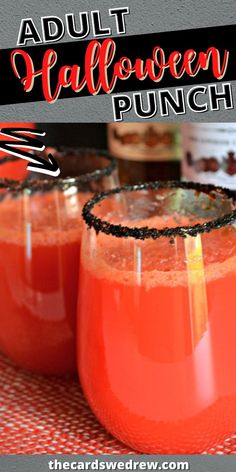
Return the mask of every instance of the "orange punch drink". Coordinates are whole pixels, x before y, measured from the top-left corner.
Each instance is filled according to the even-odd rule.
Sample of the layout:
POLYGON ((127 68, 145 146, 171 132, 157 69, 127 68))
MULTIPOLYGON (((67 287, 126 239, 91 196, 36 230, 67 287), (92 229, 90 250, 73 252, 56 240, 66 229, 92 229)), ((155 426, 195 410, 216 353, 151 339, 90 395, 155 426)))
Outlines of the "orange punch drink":
POLYGON ((76 149, 50 150, 58 161, 61 171, 60 178, 44 178, 28 179, 20 183, 4 180, 0 184, 0 293, 1 305, 0 330, 0 351, 20 365, 33 371, 45 374, 72 374, 76 372, 76 309, 77 301, 82 218, 81 211, 84 204, 96 191, 112 188, 116 183, 116 168, 114 160, 101 151, 76 149))
POLYGON ((235 372, 236 342, 235 291, 236 283, 236 209, 233 192, 209 186, 179 182, 157 182, 120 188, 97 196, 85 205, 83 215, 88 227, 83 231, 80 270, 80 292, 78 310, 78 362, 80 378, 85 395, 93 411, 104 426, 116 437, 134 449, 146 453, 183 454, 200 453, 232 434, 236 427, 236 377, 235 372))

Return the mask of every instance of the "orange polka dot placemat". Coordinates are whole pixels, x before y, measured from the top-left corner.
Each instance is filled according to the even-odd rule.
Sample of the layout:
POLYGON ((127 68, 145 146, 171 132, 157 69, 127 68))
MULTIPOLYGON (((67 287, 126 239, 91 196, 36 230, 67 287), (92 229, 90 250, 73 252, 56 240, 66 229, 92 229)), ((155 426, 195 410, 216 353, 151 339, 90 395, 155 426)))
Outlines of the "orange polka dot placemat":
MULTIPOLYGON (((135 452, 122 444, 105 431, 103 427, 99 424, 90 410, 76 380, 70 380, 54 378, 47 378, 29 373, 15 366, 0 355, 0 454, 131 454, 135 452)), ((213 454, 236 454, 236 435, 223 444, 207 452, 213 454)))

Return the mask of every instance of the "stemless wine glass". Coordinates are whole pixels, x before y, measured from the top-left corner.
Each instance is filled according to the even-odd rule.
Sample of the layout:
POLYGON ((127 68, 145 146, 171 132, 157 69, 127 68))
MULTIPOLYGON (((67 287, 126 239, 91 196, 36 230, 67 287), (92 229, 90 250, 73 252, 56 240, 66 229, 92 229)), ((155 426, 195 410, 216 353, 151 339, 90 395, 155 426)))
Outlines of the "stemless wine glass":
POLYGON ((61 171, 60 178, 46 178, 40 173, 38 180, 32 179, 32 174, 25 180, 20 182, 4 180, 0 180, 0 294, 1 306, 0 331, 0 351, 20 365, 34 371, 46 374, 68 374, 76 372, 75 329, 81 230, 82 221, 81 214, 82 206, 95 192, 111 188, 117 185, 116 165, 114 160, 104 152, 99 150, 71 149, 58 150, 48 149, 58 161, 61 171))
POLYGON ((230 435, 236 428, 236 380, 235 369, 236 347, 236 325, 234 292, 236 284, 236 207, 233 193, 211 186, 173 181, 165 183, 157 182, 124 187, 106 192, 90 200, 83 209, 83 216, 88 227, 83 232, 82 238, 79 303, 78 308, 78 363, 80 378, 85 395, 93 411, 104 426, 120 440, 134 449, 146 453, 199 453, 230 435))

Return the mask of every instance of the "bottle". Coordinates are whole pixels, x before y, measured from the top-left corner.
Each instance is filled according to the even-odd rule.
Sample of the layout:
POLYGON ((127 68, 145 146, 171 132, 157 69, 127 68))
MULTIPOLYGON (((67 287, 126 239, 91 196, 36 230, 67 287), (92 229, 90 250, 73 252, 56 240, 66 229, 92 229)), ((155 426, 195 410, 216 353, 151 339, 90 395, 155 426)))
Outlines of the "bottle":
MULTIPOLYGON (((5 160, 1 161, 2 158, 7 157, 12 157, 9 153, 7 156, 5 151, 0 151, 0 178, 6 178, 16 180, 21 180, 25 178, 28 174, 27 169, 27 163, 24 159, 11 160, 10 158, 9 162, 5 163, 5 160)), ((0 129, 5 127, 12 128, 22 128, 20 129, 29 128, 35 128, 35 123, 23 122, 0 122, 0 129)), ((14 141, 14 139, 6 136, 0 135, 0 140, 14 141)))
POLYGON ((182 178, 195 182, 206 183, 212 184, 232 189, 236 189, 236 123, 190 123, 182 125, 183 158, 182 163, 182 178))
POLYGON ((112 123, 108 124, 108 150, 118 159, 119 167, 120 180, 122 184, 128 183, 131 184, 147 181, 180 179, 180 153, 179 128, 177 124, 157 123, 135 123, 112 123))

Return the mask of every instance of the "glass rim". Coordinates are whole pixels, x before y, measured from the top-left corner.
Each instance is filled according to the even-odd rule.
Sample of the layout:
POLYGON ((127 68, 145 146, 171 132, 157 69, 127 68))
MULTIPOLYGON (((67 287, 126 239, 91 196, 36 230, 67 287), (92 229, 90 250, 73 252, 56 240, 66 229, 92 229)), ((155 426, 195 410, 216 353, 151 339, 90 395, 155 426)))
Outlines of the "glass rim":
MULTIPOLYGON (((85 184, 93 181, 97 181, 106 176, 110 176, 117 167, 117 163, 115 157, 113 156, 106 150, 92 147, 64 146, 46 146, 44 152, 47 151, 47 148, 54 149, 62 155, 72 151, 78 156, 86 154, 96 155, 98 157, 105 158, 108 162, 107 166, 103 168, 94 170, 78 176, 70 177, 71 176, 63 177, 39 178, 28 180, 20 181, 4 178, 0 180, 0 188, 19 192, 27 189, 35 191, 46 190, 50 190, 56 187, 63 189, 73 186, 78 186, 81 184, 85 184)), ((21 157, 11 156, 4 156, 0 158, 0 166, 9 162, 20 161, 21 157)), ((26 167, 27 165, 27 161, 25 161, 26 167)))
POLYGON ((236 209, 231 212, 203 223, 192 225, 187 225, 172 227, 165 227, 161 229, 145 227, 128 227, 121 224, 114 224, 98 217, 92 213, 92 209, 100 202, 110 196, 119 194, 123 192, 125 193, 143 190, 172 189, 180 189, 193 190, 200 193, 204 193, 215 199, 216 192, 222 197, 224 196, 232 200, 232 204, 236 202, 236 192, 226 188, 207 184, 202 184, 194 182, 172 181, 153 181, 155 182, 140 183, 133 185, 127 185, 119 187, 97 194, 84 205, 82 212, 82 217, 89 228, 94 228, 97 234, 100 232, 120 238, 123 237, 129 237, 140 240, 149 239, 157 239, 161 237, 172 238, 178 236, 185 238, 187 235, 195 237, 201 233, 208 233, 212 230, 219 229, 225 226, 233 223, 236 219, 236 209))

